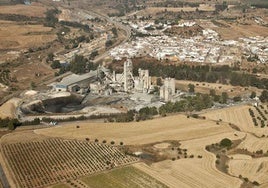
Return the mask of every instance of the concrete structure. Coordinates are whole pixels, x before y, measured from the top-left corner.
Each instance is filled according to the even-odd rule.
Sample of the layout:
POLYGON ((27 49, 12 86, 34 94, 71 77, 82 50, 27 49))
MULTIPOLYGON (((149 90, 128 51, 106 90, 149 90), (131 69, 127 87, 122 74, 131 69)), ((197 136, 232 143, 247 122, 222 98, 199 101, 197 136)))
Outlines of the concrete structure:
POLYGON ((119 85, 117 84, 123 85, 123 91, 126 92, 131 92, 134 88, 134 84, 133 69, 132 62, 129 58, 125 63, 124 61, 124 70, 122 74, 116 74, 113 72, 114 73, 109 76, 109 74, 106 74, 106 75, 110 80, 112 85, 119 85))
POLYGON ((151 77, 149 75, 149 70, 144 70, 140 69, 138 70, 139 76, 135 78, 134 83, 135 81, 135 91, 138 92, 148 93, 150 89, 151 85, 151 77))
POLYGON ((132 71, 133 71, 132 68, 133 70, 132 62, 129 58, 125 63, 124 61, 124 70, 123 75, 124 91, 126 92, 131 91, 134 87, 134 79, 132 71))
POLYGON ((166 78, 164 81, 164 85, 160 87, 160 99, 165 100, 163 101, 167 101, 171 100, 172 95, 175 95, 175 79, 173 78, 166 78))
POLYGON ((89 83, 95 81, 97 78, 97 71, 91 71, 91 72, 81 75, 73 74, 64 78, 59 82, 55 84, 54 85, 54 89, 57 91, 64 91, 75 92, 84 93, 89 87, 89 83))

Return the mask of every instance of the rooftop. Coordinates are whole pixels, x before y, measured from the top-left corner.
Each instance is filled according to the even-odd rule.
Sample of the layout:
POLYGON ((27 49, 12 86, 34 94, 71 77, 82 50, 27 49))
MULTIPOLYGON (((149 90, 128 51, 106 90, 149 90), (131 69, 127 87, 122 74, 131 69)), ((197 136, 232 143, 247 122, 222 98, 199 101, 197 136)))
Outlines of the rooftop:
POLYGON ((73 74, 64 78, 59 82, 58 81, 57 85, 68 86, 84 80, 95 76, 97 75, 97 71, 95 70, 96 71, 91 71, 88 73, 83 74, 81 75, 73 74))

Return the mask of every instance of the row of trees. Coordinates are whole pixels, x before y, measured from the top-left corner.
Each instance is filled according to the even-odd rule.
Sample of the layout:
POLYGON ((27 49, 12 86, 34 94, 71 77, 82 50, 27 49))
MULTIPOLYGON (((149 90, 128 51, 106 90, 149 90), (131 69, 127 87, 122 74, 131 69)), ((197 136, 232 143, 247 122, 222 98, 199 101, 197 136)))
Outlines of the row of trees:
POLYGON ((19 126, 32 125, 39 125, 40 123, 40 119, 38 118, 33 119, 35 120, 29 121, 23 122, 23 123, 18 120, 19 119, 13 118, 3 118, 5 119, 0 118, 0 127, 3 128, 9 128, 7 129, 12 130, 17 129, 15 128, 19 126))
POLYGON ((238 86, 242 86, 244 87, 249 86, 253 86, 262 89, 268 89, 268 79, 265 78, 261 79, 254 75, 244 73, 240 73, 236 67, 232 68, 227 65, 220 66, 214 67, 207 65, 200 65, 196 66, 186 65, 166 65, 158 63, 152 62, 143 62, 134 64, 134 74, 137 74, 139 68, 145 69, 149 69, 152 76, 163 77, 163 78, 170 77, 174 78, 178 80, 190 80, 204 82, 214 83, 218 82, 219 83, 226 84, 230 83, 231 85, 238 86))

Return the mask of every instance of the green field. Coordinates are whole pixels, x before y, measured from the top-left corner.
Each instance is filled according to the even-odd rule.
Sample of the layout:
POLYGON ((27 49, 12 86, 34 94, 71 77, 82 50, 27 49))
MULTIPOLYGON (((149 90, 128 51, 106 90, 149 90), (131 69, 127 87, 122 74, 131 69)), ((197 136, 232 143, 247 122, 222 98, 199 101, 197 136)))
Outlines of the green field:
POLYGON ((167 188, 167 186, 145 173, 131 166, 130 166, 122 168, 113 170, 109 172, 100 174, 93 176, 82 178, 81 181, 85 182, 89 187, 94 188, 141 188, 139 187, 148 188, 167 188))

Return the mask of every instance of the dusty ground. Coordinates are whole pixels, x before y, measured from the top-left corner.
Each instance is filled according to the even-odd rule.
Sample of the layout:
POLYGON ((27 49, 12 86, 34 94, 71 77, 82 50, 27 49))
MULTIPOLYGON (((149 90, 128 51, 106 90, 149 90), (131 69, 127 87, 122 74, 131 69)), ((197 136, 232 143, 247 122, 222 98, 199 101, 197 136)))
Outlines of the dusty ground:
POLYGON ((48 42, 55 40, 56 36, 52 33, 50 33, 52 29, 53 28, 45 27, 42 25, 21 25, 17 22, 8 21, 4 21, 0 20, 0 50, 15 49, 27 48, 34 47, 38 47, 48 42))
POLYGON ((4 118, 8 117, 13 118, 14 116, 15 109, 18 104, 20 100, 21 99, 15 98, 14 98, 10 100, 5 103, 1 106, 0 107, 0 118, 4 118))
POLYGON ((3 14, 15 14, 27 16, 32 17, 44 17, 46 12, 47 8, 45 5, 38 3, 34 2, 30 5, 24 5, 20 4, 7 6, 0 6, 0 13, 3 14))
POLYGON ((263 26, 256 25, 256 24, 248 26, 249 25, 239 25, 231 24, 230 27, 225 28, 219 27, 221 28, 215 28, 215 30, 219 33, 222 38, 226 40, 233 39, 237 39, 241 37, 261 36, 267 36, 268 30, 268 28, 263 26))
POLYGON ((214 23, 210 21, 204 20, 198 20, 198 23, 203 27, 212 29, 218 32, 222 39, 227 40, 236 40, 242 37, 262 36, 268 36, 268 28, 264 26, 258 25, 252 21, 250 21, 249 25, 237 24, 238 23, 229 22, 222 20, 216 20, 216 22, 214 23))

